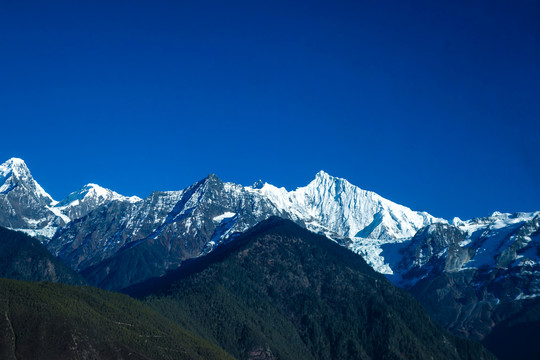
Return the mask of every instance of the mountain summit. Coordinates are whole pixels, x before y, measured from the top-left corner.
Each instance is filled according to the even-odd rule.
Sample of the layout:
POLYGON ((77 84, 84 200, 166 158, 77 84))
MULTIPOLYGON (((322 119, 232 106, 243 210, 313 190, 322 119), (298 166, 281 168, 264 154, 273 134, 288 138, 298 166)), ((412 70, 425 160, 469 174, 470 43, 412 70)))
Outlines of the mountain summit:
POLYGON ((19 187, 19 192, 22 192, 21 186, 27 194, 30 195, 43 204, 50 205, 54 203, 54 201, 50 195, 44 191, 44 190, 33 178, 25 162, 19 158, 11 158, 0 166, 0 193, 5 195, 19 187))
POLYGON ((70 219, 77 219, 84 216, 94 209, 106 203, 113 201, 122 201, 135 202, 143 200, 135 196, 129 197, 123 196, 109 189, 104 188, 96 184, 90 183, 79 190, 70 194, 62 201, 55 205, 62 213, 70 219))
POLYGON ((323 233, 332 238, 340 237, 350 239, 350 246, 353 251, 361 253, 372 266, 379 272, 391 274, 393 272, 381 256, 380 246, 389 242, 393 242, 412 237, 420 228, 436 222, 445 222, 445 220, 436 218, 425 212, 418 212, 390 201, 373 192, 361 189, 344 179, 332 176, 323 171, 316 173, 315 179, 306 186, 290 192, 285 189, 266 184, 259 189, 251 189, 270 200, 280 212, 289 214, 291 219, 305 223, 306 227, 314 232, 323 233))
POLYGON ((39 230, 41 235, 49 237, 53 235, 56 228, 65 224, 54 212, 51 208, 56 203, 52 198, 33 178, 28 168, 23 160, 18 158, 11 158, 0 166, 0 225, 12 228, 31 230, 39 230))
POLYGON ((22 231, 38 238, 44 242, 48 242, 54 235, 57 229, 66 226, 70 221, 81 217, 96 208, 111 201, 122 201, 135 202, 141 200, 137 197, 125 197, 115 192, 95 184, 88 184, 78 191, 70 194, 67 198, 59 202, 54 200, 39 184, 33 177, 24 160, 17 158, 11 158, 0 166, 0 226, 22 231))

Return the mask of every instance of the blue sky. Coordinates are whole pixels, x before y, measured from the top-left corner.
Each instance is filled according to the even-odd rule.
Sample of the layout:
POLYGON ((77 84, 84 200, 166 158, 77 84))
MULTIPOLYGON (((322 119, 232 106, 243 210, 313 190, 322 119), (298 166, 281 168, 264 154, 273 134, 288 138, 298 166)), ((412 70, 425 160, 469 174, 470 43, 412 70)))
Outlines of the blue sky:
POLYGON ((540 3, 533 1, 418 1, 413 4, 400 1, 239 1, 220 2, 204 1, 98 1, 0 2, 0 116, 2 135, 0 162, 14 156, 24 158, 36 179, 57 200, 91 181, 126 195, 148 196, 152 190, 179 190, 213 172, 224 180, 248 185, 259 179, 290 190, 308 183, 320 169, 406 206, 444 218, 484 216, 496 210, 507 212, 540 210, 540 174, 538 142, 540 126, 540 3))

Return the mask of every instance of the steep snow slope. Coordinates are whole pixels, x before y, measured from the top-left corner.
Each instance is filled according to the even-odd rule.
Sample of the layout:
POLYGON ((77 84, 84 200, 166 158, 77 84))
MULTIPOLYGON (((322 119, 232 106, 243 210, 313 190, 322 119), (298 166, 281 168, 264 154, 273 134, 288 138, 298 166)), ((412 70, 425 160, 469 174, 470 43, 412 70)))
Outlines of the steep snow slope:
POLYGON ((51 209, 56 203, 33 178, 23 159, 13 158, 0 165, 0 225, 8 228, 19 229, 23 229, 28 233, 34 235, 51 237, 57 227, 64 224, 63 220, 51 209))
POLYGON ((418 229, 435 222, 444 222, 444 220, 436 218, 425 212, 416 212, 406 207, 392 202, 373 192, 363 190, 351 184, 347 180, 334 177, 322 171, 316 174, 315 179, 306 186, 289 192, 283 188, 278 188, 269 184, 265 184, 261 187, 245 188, 268 198, 281 212, 286 213, 294 220, 301 221, 306 224, 307 228, 315 232, 320 232, 332 238, 340 237, 352 239, 349 246, 352 250, 363 255, 367 262, 380 272, 385 273, 392 273, 391 269, 381 255, 381 245, 392 242, 400 242, 413 236, 418 229))
POLYGON ((11 158, 0 166, 0 193, 5 195, 14 189, 19 186, 24 186, 28 192, 33 194, 38 199, 50 206, 54 201, 50 195, 44 191, 44 190, 33 178, 27 166, 23 160, 19 158, 11 158))

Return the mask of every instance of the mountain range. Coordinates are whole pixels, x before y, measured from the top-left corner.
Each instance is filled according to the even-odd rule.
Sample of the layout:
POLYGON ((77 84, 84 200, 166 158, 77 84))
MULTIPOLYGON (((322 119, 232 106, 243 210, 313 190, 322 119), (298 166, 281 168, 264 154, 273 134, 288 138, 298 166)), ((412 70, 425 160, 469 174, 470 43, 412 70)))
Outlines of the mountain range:
POLYGON ((277 216, 292 220, 312 231, 326 235, 362 254, 377 271, 387 273, 392 271, 379 255, 381 245, 413 236, 420 228, 440 220, 424 212, 416 212, 383 198, 372 192, 362 190, 343 179, 333 177, 321 170, 309 185, 290 192, 272 185, 246 186, 222 182, 216 175, 211 175, 184 190, 153 193, 145 199, 123 196, 94 184, 87 185, 58 202, 54 200, 38 185, 21 159, 12 159, 2 165, 4 188, 0 202, 0 212, 8 212, 12 208, 26 204, 26 212, 18 217, 14 211, 11 219, 0 219, 0 225, 39 237, 51 252, 74 269, 87 274, 91 283, 110 289, 119 289, 179 266, 182 261, 208 252, 270 216, 277 216), (127 278, 118 271, 111 272, 105 269, 122 267, 126 258, 137 259, 141 248, 150 248, 155 260, 150 263, 133 263, 141 272, 133 278, 127 278), (42 201, 27 201, 36 198, 42 201))
POLYGON ((291 191, 261 182, 248 186, 224 182, 212 174, 183 190, 152 193, 144 199, 123 196, 94 184, 88 184, 57 202, 34 180, 23 160, 14 158, 0 165, 0 226, 25 232, 38 238, 51 253, 74 270, 83 275, 89 283, 106 289, 121 290, 154 278, 163 276, 181 267, 187 260, 202 257, 231 242, 260 222, 273 216, 288 219, 315 233, 327 236, 344 247, 361 255, 374 270, 383 274, 395 284, 408 290, 424 305, 435 320, 455 334, 479 340, 485 339, 500 324, 506 323, 526 309, 534 308, 539 294, 540 213, 496 214, 464 221, 456 218, 451 221, 436 218, 425 212, 414 211, 321 171, 307 186, 291 191))
MULTIPOLYGON (((178 269, 168 271, 165 276, 138 284, 126 291, 133 297, 101 290, 94 287, 0 279, 0 310, 3 314, 0 324, 0 357, 7 359, 219 359, 233 358, 250 360, 263 359, 390 359, 423 358, 444 359, 493 359, 492 355, 478 343, 453 336, 432 321, 418 302, 406 291, 396 288, 382 275, 377 273, 359 256, 323 236, 314 234, 289 220, 274 217, 261 222, 248 231, 204 256, 188 260, 178 269)), ((0 248, 4 240, 0 235, 0 248)))

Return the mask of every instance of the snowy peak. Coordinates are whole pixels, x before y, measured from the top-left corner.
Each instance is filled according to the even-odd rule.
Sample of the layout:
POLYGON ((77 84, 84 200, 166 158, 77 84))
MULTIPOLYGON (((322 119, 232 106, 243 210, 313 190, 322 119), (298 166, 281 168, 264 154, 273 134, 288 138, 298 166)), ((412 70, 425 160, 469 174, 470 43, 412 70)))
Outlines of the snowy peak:
POLYGON ((135 196, 131 197, 125 197, 109 189, 104 188, 96 184, 90 183, 81 188, 81 189, 70 194, 63 200, 57 204, 56 203, 55 209, 61 212, 68 220, 73 220, 84 216, 101 205, 114 201, 126 201, 132 204, 143 200, 135 196))
POLYGON ((0 225, 9 228, 26 230, 33 235, 51 237, 57 227, 63 224, 63 221, 49 208, 56 203, 49 194, 45 192, 41 186, 34 180, 28 168, 23 160, 18 158, 11 158, 0 166, 0 225))
POLYGON ((447 221, 432 216, 425 212, 418 212, 390 201, 373 192, 361 189, 344 179, 332 176, 321 170, 307 186, 291 191, 265 183, 261 188, 247 187, 246 190, 257 193, 266 198, 273 204, 279 214, 286 214, 290 218, 295 221, 304 223, 309 230, 324 234, 334 239, 349 238, 353 241, 349 246, 352 251, 362 254, 368 263, 378 271, 384 273, 393 273, 387 262, 381 255, 381 245, 391 242, 400 242, 413 236, 420 228, 435 223, 447 221))
POLYGON ((361 189, 344 179, 331 176, 323 171, 320 171, 312 182, 306 188, 299 188, 296 192, 303 195, 306 203, 310 205, 314 214, 318 214, 326 225, 335 231, 341 230, 341 235, 356 238, 387 239, 396 239, 410 237, 420 228, 426 225, 444 220, 437 219, 426 213, 413 211, 406 207, 392 202, 373 192, 361 189))
POLYGON ((89 201, 91 200, 100 203, 102 203, 115 200, 124 201, 136 202, 142 200, 136 196, 130 197, 126 197, 119 194, 109 189, 104 188, 96 184, 90 183, 81 188, 81 189, 68 195, 66 198, 56 205, 56 207, 73 206, 79 205, 80 202, 85 201, 89 201))
POLYGON ((329 174, 323 170, 321 170, 315 175, 315 179, 313 180, 322 179, 320 180, 329 179, 337 179, 329 174))
POLYGON ((47 193, 44 190, 33 178, 25 162, 19 158, 11 158, 1 165, 0 166, 0 194, 5 195, 17 187, 21 190, 24 188, 28 195, 35 197, 38 201, 46 203, 48 206, 55 202, 52 197, 47 193))
POLYGON ((30 176, 30 172, 26 164, 22 159, 18 158, 11 158, 1 165, 0 166, 0 176, 5 176, 10 173, 12 173, 17 176, 21 177, 26 177, 30 176))
MULTIPOLYGON (((404 281, 403 283, 413 284, 421 278, 432 272, 435 266, 432 260, 436 258, 442 262, 442 266, 438 266, 438 273, 468 270, 479 270, 487 271, 494 268, 503 270, 536 264, 540 264, 540 258, 537 249, 540 244, 540 212, 534 213, 520 213, 510 214, 496 213, 488 217, 456 222, 452 225, 448 224, 435 224, 424 228, 417 232, 411 243, 407 245, 408 249, 400 264, 393 269, 404 278, 396 277, 396 282, 404 281), (426 252, 419 252, 420 247, 433 246, 428 242, 438 242, 432 251, 426 252)), ((540 286, 536 291, 536 296, 540 296, 540 286)))
POLYGON ((321 170, 308 185, 289 192, 285 189, 266 184, 261 188, 251 187, 246 189, 257 192, 266 197, 281 211, 291 214, 293 219, 305 222, 310 229, 324 232, 328 235, 336 235, 353 238, 376 239, 398 239, 412 237, 418 229, 434 222, 439 222, 445 220, 435 218, 424 212, 417 212, 387 200, 373 192, 362 190, 344 179, 332 176, 321 170))
POLYGON ((19 158, 12 158, 0 165, 0 225, 25 232, 39 238, 43 241, 48 241, 55 233, 58 228, 66 225, 72 220, 79 218, 101 205, 116 200, 120 201, 137 202, 142 200, 136 197, 125 197, 117 193, 94 184, 88 184, 78 191, 72 193, 60 203, 56 201, 34 180, 29 169, 24 161, 19 158))
POLYGON ((329 193, 333 195, 339 196, 344 193, 358 191, 365 191, 353 185, 345 179, 332 176, 329 174, 321 170, 316 175, 314 179, 307 185, 306 189, 310 189, 312 192, 316 191, 329 193))

